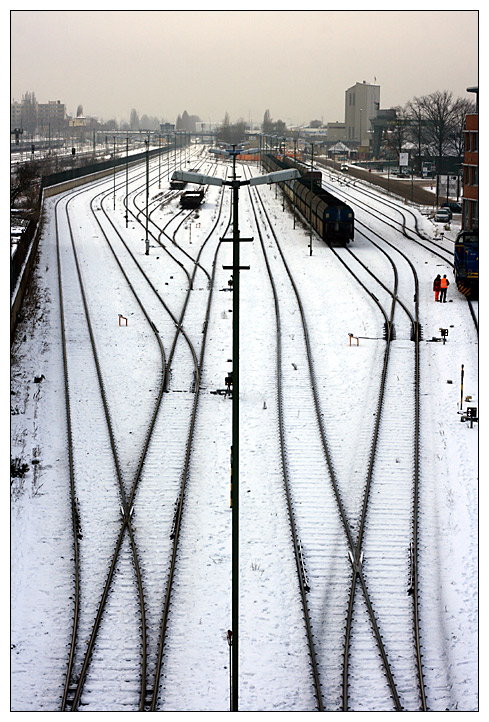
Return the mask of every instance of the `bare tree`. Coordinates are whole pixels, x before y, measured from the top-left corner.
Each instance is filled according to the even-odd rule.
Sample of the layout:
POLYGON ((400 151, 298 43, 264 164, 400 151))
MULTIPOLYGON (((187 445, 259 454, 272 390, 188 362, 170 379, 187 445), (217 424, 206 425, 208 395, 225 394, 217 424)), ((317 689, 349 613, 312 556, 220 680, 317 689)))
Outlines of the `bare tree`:
POLYGON ((37 100, 34 92, 26 92, 22 98, 22 113, 21 126, 27 133, 35 133, 37 126, 37 100))
POLYGON ((389 124, 389 143, 399 156, 409 138, 409 127, 410 119, 406 109, 398 105, 395 109, 395 119, 389 124))
POLYGON ((265 112, 262 125, 262 130, 264 134, 271 134, 273 130, 273 126, 271 118, 270 111, 267 109, 265 112))
POLYGON ((129 120, 131 130, 139 130, 139 117, 137 111, 134 109, 132 109, 130 115, 130 122, 129 120))
POLYGON ((12 173, 10 191, 11 203, 11 207, 15 206, 16 201, 30 194, 35 187, 36 183, 39 179, 39 164, 33 161, 23 163, 19 163, 16 168, 15 173, 12 173))
POLYGON ((467 114, 475 113, 475 103, 468 99, 459 98, 455 103, 455 112, 452 142, 454 152, 458 156, 462 156, 464 152, 464 144, 465 118, 467 114))
POLYGON ((427 142, 426 133, 426 121, 420 97, 416 97, 407 103, 407 111, 410 117, 409 132, 409 138, 416 146, 417 151, 415 155, 416 172, 421 175, 422 167, 422 159, 427 142))
POLYGON ((279 136, 284 135, 287 131, 286 123, 280 119, 276 121, 272 121, 268 108, 265 112, 263 121, 262 126, 262 130, 265 135, 275 135, 279 136))
POLYGON ((436 195, 436 202, 438 206, 441 166, 441 160, 445 152, 449 149, 453 136, 458 112, 457 109, 457 103, 453 101, 453 94, 449 91, 435 91, 434 93, 420 98, 419 102, 426 120, 426 134, 428 141, 433 148, 436 159, 437 174, 436 195))
POLYGON ((218 130, 217 139, 230 144, 238 144, 246 138, 247 125, 242 117, 236 123, 232 124, 228 113, 226 112, 222 125, 218 130))

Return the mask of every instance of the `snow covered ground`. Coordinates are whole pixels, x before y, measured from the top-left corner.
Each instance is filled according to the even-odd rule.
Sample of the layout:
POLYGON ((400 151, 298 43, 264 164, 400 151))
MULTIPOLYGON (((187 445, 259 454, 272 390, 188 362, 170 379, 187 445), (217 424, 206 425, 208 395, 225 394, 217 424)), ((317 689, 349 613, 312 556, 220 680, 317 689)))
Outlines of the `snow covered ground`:
MULTIPOLYGON (((425 681, 430 711, 478 709, 478 426, 460 422, 460 371, 464 365, 464 395, 478 408, 478 338, 465 301, 451 282, 447 304, 434 304, 431 287, 434 275, 451 271, 441 260, 357 207, 355 216, 410 256, 420 277, 421 367, 420 609, 425 681), (441 327, 450 329, 447 344, 429 342, 441 327)), ((11 702, 13 710, 58 710, 64 683, 72 619, 73 565, 54 219, 55 198, 49 200, 31 296, 13 346, 11 416, 11 456, 29 469, 11 480, 11 702)), ((253 235, 256 242, 243 244, 241 293, 241 616, 240 710, 306 711, 315 709, 280 469, 274 393, 275 348, 272 298, 247 192, 240 193, 240 235, 253 235)), ((231 249, 228 243, 219 256, 184 519, 170 631, 161 681, 159 710, 227 710, 229 703, 228 630, 231 625, 231 517, 229 507, 230 402, 209 392, 222 387, 232 349, 231 293, 226 292, 231 249)), ((383 349, 382 318, 327 247, 316 238, 309 256, 309 234, 282 206, 280 192, 266 188, 262 191, 305 306, 314 357, 326 380, 321 397, 328 415, 337 414, 334 435, 335 460, 344 484, 355 498, 352 471, 365 418, 354 410, 368 407, 375 364, 383 349), (350 333, 371 339, 349 347, 350 333)), ((125 473, 130 480, 159 372, 156 345, 89 213, 89 201, 105 188, 99 185, 70 200, 95 329, 125 473), (130 320, 126 329, 116 324, 121 308, 130 320)), ((168 486, 178 481, 188 402, 185 348, 179 343, 172 393, 135 503, 134 519, 147 576, 151 631, 156 631, 166 563, 162 543, 167 523, 158 484, 160 473, 168 486)), ((107 626, 94 658, 83 709, 137 709, 136 631, 124 639, 126 649, 117 660, 104 651, 130 624, 118 633, 107 626)), ((186 282, 180 267, 153 247, 145 258, 142 228, 133 221, 125 231, 121 188, 113 213, 110 195, 105 207, 176 315, 179 311, 186 282)), ((100 459, 80 485, 88 483, 92 530, 101 558, 108 555, 116 533, 118 505, 114 489, 102 482, 100 459)), ((73 345, 81 352, 75 403, 81 420, 95 393, 82 352, 86 342, 80 311, 74 304, 67 319, 73 345)), ((216 217, 218 190, 212 187, 193 227, 183 226, 176 237, 192 257, 216 217)), ((357 664, 363 708, 378 709, 360 653, 357 664)), ((201 317, 197 305, 187 313, 183 326, 194 344, 200 345, 201 317)), ((372 268, 378 263, 378 251, 358 233, 352 248, 372 268)), ((104 570, 89 556, 84 572, 97 597, 104 570)), ((146 290, 156 327, 168 338, 172 326, 146 290)), ((99 431, 85 420, 86 456, 99 448, 99 431)), ((177 200, 152 216, 162 227, 177 209, 177 200)), ((411 281, 403 267, 399 294, 411 303, 411 281)), ((202 255, 201 265, 210 272, 215 243, 202 255)), ((63 283, 74 289, 78 283, 66 264, 63 283)), ((203 272, 195 286, 195 295, 204 298, 206 282, 203 272)), ((424 217, 418 217, 425 231, 433 236, 436 228, 424 217)), ((365 202, 360 185, 347 191, 365 202)), ((124 567, 131 564, 123 557, 118 584, 124 583, 124 567)), ((368 204, 385 210, 380 197, 368 204)), ((85 608, 87 630, 91 610, 85 608)))

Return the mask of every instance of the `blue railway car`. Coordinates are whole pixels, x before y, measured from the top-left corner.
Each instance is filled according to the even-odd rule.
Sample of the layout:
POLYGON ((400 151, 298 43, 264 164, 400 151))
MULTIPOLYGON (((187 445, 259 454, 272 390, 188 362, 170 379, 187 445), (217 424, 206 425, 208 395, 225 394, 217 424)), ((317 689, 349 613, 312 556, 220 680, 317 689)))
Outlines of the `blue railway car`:
POLYGON ((476 230, 463 230, 458 234, 455 242, 454 257, 454 266, 455 280, 458 290, 468 298, 478 298, 479 257, 479 250, 478 229, 476 230))

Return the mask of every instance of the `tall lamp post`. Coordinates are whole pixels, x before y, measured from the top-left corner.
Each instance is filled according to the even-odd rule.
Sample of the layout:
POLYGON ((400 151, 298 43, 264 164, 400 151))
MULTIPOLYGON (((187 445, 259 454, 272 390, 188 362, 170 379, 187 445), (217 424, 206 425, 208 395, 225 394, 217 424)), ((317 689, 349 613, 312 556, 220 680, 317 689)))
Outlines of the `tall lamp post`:
POLYGON ((310 251, 310 256, 312 256, 312 202, 313 192, 312 194, 313 181, 314 161, 314 143, 311 143, 311 172, 310 195, 310 245, 309 243, 310 251))
POLYGON ((202 185, 230 186, 232 190, 233 220, 233 236, 231 240, 233 244, 233 263, 232 267, 233 287, 233 359, 232 430, 232 450, 231 454, 232 476, 231 502, 232 506, 232 629, 229 637, 231 647, 231 711, 238 711, 239 625, 239 323, 240 263, 240 242, 251 239, 240 238, 238 221, 239 189, 245 185, 256 186, 256 185, 277 183, 298 178, 300 175, 297 169, 290 169, 274 172, 246 180, 239 180, 236 174, 236 157, 241 151, 234 144, 229 152, 233 155, 233 175, 231 180, 189 172, 176 170, 172 175, 172 179, 202 185))
POLYGON ((128 226, 128 172, 128 155, 129 139, 127 134, 126 137, 126 214, 125 212, 126 229, 128 226))
POLYGON ((360 108, 360 125, 359 144, 359 161, 361 161, 361 157, 362 139, 362 116, 363 108, 360 108))
POLYGON ((116 139, 114 134, 113 142, 114 140, 113 151, 114 164, 113 167, 113 209, 115 212, 115 198, 116 176, 116 139))
POLYGON ((149 255, 149 237, 148 230, 149 210, 149 134, 147 140, 145 140, 146 148, 146 207, 145 246, 145 255, 149 255))

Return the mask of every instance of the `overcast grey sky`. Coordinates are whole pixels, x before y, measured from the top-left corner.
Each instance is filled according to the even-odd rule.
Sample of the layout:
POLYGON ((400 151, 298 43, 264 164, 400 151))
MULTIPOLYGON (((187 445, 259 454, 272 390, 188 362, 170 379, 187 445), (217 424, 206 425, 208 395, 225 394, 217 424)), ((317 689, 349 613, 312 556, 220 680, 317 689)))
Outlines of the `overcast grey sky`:
POLYGON ((268 11, 138 11, 120 10, 98 11, 11 11, 11 98, 20 101, 25 91, 34 91, 38 101, 61 100, 71 115, 81 103, 85 114, 104 118, 129 119, 131 109, 173 122, 184 109, 206 121, 221 121, 227 110, 233 122, 239 118, 260 122, 267 107, 273 118, 292 123, 320 119, 326 122, 344 120, 344 91, 358 81, 380 84, 381 108, 404 105, 409 99, 438 90, 451 90, 455 96, 470 97, 465 88, 478 84, 478 12, 446 10, 428 11, 356 11, 268 11))

